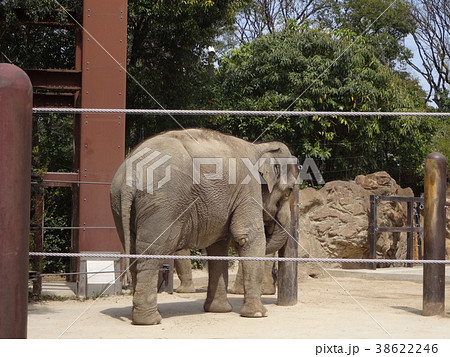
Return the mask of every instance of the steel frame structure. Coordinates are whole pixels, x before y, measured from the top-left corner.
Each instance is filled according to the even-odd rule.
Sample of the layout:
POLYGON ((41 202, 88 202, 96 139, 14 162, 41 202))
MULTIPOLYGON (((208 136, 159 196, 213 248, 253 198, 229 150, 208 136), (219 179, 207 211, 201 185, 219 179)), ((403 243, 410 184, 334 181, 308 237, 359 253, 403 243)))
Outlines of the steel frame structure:
MULTIPOLYGON (((41 108, 49 107, 72 108, 104 108, 125 109, 126 105, 127 16, 127 0, 83 0, 83 14, 69 13, 69 22, 63 25, 56 23, 51 19, 37 23, 23 20, 28 24, 43 26, 75 27, 75 68, 70 70, 52 69, 27 69, 26 72, 32 81, 34 106, 41 108)), ((74 114, 74 148, 72 172, 59 173, 49 172, 44 176, 44 180, 76 181, 78 184, 52 182, 46 186, 71 186, 73 194, 73 204, 72 225, 80 227, 113 227, 114 223, 109 204, 109 186, 99 187, 88 182, 100 181, 111 182, 116 169, 124 159, 125 127, 125 114, 121 112, 114 113, 92 113, 74 114)), ((115 229, 101 230, 72 230, 72 251, 123 251, 115 229)), ((71 271, 79 271, 80 262, 78 258, 72 260, 71 271)))

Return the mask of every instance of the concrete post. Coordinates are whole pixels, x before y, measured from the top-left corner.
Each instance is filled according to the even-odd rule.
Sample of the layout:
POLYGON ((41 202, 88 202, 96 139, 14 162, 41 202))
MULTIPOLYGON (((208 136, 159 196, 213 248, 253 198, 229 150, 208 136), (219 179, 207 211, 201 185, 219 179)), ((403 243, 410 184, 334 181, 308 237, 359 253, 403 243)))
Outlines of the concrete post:
MULTIPOLYGON (((446 159, 441 153, 430 153, 425 160, 425 201, 424 224, 424 260, 445 260, 445 212, 446 190, 446 159)), ((423 315, 427 316, 440 315, 445 315, 445 265, 441 264, 424 264, 423 277, 423 315)))
POLYGON ((27 338, 28 258, 30 219, 31 145, 32 139, 32 86, 28 77, 22 70, 15 66, 7 64, 0 64, 0 338, 27 338))

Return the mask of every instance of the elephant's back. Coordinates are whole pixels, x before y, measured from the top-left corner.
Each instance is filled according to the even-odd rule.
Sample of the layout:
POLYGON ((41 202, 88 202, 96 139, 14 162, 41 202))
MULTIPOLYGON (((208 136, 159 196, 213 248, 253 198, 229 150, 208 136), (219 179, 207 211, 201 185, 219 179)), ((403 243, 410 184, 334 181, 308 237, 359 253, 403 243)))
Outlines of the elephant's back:
POLYGON ((136 147, 133 151, 135 152, 147 148, 152 148, 173 156, 177 156, 183 159, 198 157, 235 157, 243 152, 251 155, 252 148, 252 144, 239 138, 212 130, 201 128, 196 129, 176 130, 162 133, 148 139, 136 147))

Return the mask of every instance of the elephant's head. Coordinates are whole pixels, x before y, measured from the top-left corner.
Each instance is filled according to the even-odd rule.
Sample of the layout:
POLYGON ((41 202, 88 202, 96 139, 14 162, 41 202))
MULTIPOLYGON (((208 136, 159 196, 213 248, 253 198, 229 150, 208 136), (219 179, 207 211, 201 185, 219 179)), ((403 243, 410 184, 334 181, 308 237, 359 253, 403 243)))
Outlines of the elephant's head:
POLYGON ((290 152, 286 145, 276 142, 257 145, 265 145, 261 158, 265 158, 259 170, 263 180, 262 190, 263 216, 267 243, 266 251, 267 255, 280 249, 285 243, 289 236, 290 218, 290 196, 299 174, 299 168, 298 161, 290 152))

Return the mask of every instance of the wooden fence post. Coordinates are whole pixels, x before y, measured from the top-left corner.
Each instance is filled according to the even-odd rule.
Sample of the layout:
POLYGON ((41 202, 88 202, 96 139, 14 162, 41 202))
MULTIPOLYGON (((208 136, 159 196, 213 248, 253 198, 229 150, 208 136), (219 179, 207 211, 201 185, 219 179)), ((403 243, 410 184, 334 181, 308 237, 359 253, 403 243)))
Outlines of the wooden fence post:
MULTIPOLYGON (((292 306, 297 304, 298 296, 298 262, 284 262, 280 261, 278 265, 278 295, 277 304, 281 306, 292 306)), ((298 258, 298 206, 299 188, 296 184, 290 198, 291 218, 290 237, 283 248, 279 252, 279 257, 283 257, 298 258)))
MULTIPOLYGON (((441 153, 430 153, 425 160, 425 201, 424 224, 424 260, 445 260, 445 213, 446 191, 446 159, 441 153)), ((445 315, 445 264, 424 264, 423 275, 423 315, 427 316, 440 315, 445 315)))

